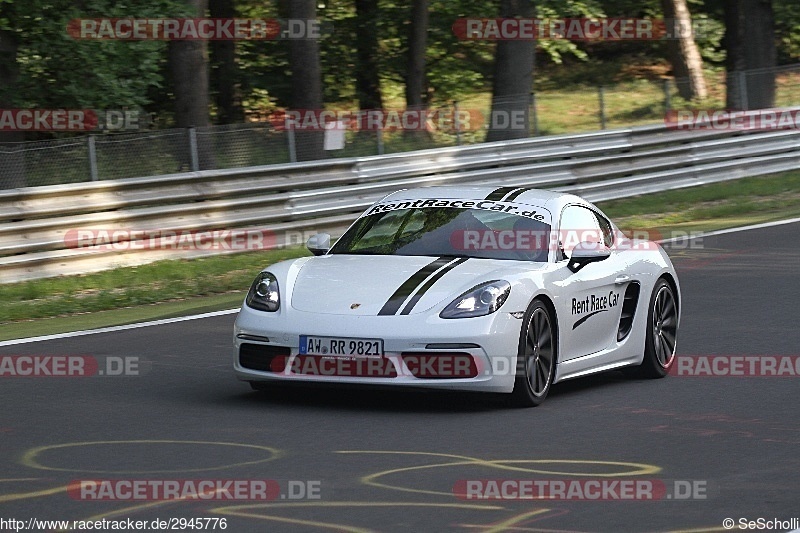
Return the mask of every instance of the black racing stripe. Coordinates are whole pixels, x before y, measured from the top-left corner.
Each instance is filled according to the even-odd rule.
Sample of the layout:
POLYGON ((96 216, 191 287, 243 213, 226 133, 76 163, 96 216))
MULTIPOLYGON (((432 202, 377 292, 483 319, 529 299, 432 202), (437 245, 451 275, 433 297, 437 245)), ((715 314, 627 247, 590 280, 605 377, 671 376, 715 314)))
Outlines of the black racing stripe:
POLYGON ((497 201, 502 200, 503 197, 513 191, 517 187, 500 187, 488 195, 485 200, 497 201))
POLYGON ((504 199, 503 197, 503 201, 511 202, 515 200, 518 196, 527 191, 532 190, 529 188, 520 188, 507 195, 504 199))
POLYGON ((416 294, 411 299, 407 305, 403 309, 400 314, 403 315, 408 315, 416 304, 427 291, 440 279, 446 274, 461 264, 467 261, 468 258, 460 258, 457 260, 449 264, 440 270, 433 276, 429 278, 416 294))
POLYGON ((586 320, 595 315, 602 312, 608 311, 607 309, 603 309, 603 310, 596 311, 589 314, 581 318, 577 321, 574 323, 572 328, 573 330, 575 329, 586 321, 586 320))
POLYGON ((399 287, 379 311, 378 315, 394 315, 398 310, 404 301, 424 280, 434 272, 446 264, 452 261, 453 257, 440 257, 422 268, 414 274, 399 287))

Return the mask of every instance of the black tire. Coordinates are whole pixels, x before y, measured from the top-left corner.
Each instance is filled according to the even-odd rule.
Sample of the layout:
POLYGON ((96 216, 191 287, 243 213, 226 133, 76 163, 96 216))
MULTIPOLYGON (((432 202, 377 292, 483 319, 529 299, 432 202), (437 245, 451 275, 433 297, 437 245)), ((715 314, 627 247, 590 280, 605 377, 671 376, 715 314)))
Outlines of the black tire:
POLYGON ((678 320, 678 309, 673 290, 668 282, 661 277, 655 285, 649 301, 644 357, 642 362, 639 366, 627 368, 625 373, 631 377, 652 379, 665 377, 674 363, 678 320))
POLYGON ((554 378, 557 359, 557 329, 550 312, 541 300, 534 300, 529 307, 523 320, 518 349, 515 383, 511 398, 512 404, 519 407, 531 407, 540 405, 548 395, 554 378))

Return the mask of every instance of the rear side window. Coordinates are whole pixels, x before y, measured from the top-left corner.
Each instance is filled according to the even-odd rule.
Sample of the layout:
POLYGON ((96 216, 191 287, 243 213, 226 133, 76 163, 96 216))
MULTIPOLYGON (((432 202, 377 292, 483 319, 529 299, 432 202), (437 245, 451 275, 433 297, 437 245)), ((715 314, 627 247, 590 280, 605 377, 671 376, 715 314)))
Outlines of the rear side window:
POLYGON ((593 211, 593 212, 597 218, 603 237, 603 241, 606 247, 611 247, 614 243, 614 235, 611 223, 603 216, 593 211))
POLYGON ((582 206, 570 205, 563 210, 559 227, 559 231, 558 240, 560 249, 563 253, 562 257, 570 257, 573 249, 581 242, 600 243, 604 243, 603 232, 599 220, 595 213, 591 210, 582 206))

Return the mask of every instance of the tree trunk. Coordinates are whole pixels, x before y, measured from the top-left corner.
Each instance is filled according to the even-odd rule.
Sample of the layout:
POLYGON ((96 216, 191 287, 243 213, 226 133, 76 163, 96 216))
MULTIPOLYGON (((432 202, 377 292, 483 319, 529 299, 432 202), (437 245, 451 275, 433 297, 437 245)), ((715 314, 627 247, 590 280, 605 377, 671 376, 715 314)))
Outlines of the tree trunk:
MULTIPOLYGON (((409 26, 408 43, 408 56, 406 86, 405 91, 407 109, 424 112, 427 107, 426 88, 426 58, 427 36, 429 21, 429 0, 413 0, 411 10, 411 22, 409 26)), ((405 135, 429 136, 426 131, 405 131, 405 135)))
POLYGON ((360 109, 382 109, 383 104, 380 83, 377 56, 379 52, 379 46, 377 25, 379 15, 378 0, 355 0, 357 23, 356 46, 357 51, 356 92, 360 109))
MULTIPOLYGON (((218 116, 217 123, 222 124, 240 123, 243 119, 241 108, 238 101, 237 83, 238 79, 236 63, 236 43, 232 40, 210 41, 210 53, 212 66, 211 73, 211 84, 218 110, 218 116)), ((233 0, 212 0, 209 5, 211 18, 236 18, 236 12, 233 0)))
MULTIPOLYGON (((23 151, 17 150, 18 146, 4 143, 17 143, 24 140, 24 132, 18 131, 0 132, 0 152, 6 152, 0 154, 0 189, 6 189, 22 187, 26 185, 25 159, 23 151)), ((18 44, 12 31, 0 30, 0 109, 16 107, 13 97, 15 93, 14 87, 17 79, 18 69, 16 65, 18 44)))
MULTIPOLYGON (((535 45, 534 41, 498 41, 495 54, 492 103, 489 130, 486 141, 496 141, 529 137, 529 118, 530 98, 533 82, 534 53, 535 45)), ((501 0, 500 16, 504 18, 518 17, 527 18, 532 17, 532 8, 530 0, 501 0)))
POLYGON ((667 41, 667 51, 673 70, 678 90, 681 97, 687 100, 704 99, 708 96, 707 88, 703 72, 703 61, 692 33, 685 30, 692 27, 691 17, 686 0, 661 0, 665 19, 673 22, 675 28, 683 30, 680 37, 667 41))
MULTIPOLYGON (((293 108, 300 110, 322 110, 323 104, 321 71, 319 45, 318 41, 314 39, 294 39, 289 42, 290 54, 291 82, 293 97, 293 108)), ((295 135, 298 160, 316 160, 325 158, 324 145, 324 131, 297 131, 295 135)), ((310 20, 316 18, 316 0, 292 0, 288 3, 289 19, 297 19, 310 20)))
MULTIPOLYGON (((175 120, 177 128, 206 128, 210 127, 209 110, 209 74, 206 42, 198 40, 187 40, 183 41, 170 41, 168 45, 169 68, 171 75, 175 101, 175 120)), ((198 162, 201 170, 215 168, 215 159, 211 139, 206 135, 197 135, 198 162)), ((192 8, 194 16, 200 17, 204 16, 207 8, 207 0, 184 0, 192 8)), ((181 161, 181 168, 189 169, 188 148, 186 159, 181 161)))
POLYGON ((774 68, 777 62, 774 15, 771 0, 726 0, 725 5, 725 20, 726 30, 725 41, 727 53, 727 107, 732 110, 747 110, 775 107, 775 75, 774 68))

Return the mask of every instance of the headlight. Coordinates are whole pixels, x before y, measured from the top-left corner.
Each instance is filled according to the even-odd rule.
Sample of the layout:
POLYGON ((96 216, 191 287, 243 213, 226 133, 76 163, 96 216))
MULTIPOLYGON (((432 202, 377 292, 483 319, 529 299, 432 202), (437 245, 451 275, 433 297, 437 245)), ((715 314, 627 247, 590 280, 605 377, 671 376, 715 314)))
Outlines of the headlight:
POLYGON ((251 286, 246 299, 246 304, 250 307, 259 310, 273 312, 277 310, 280 304, 279 291, 277 280, 275 276, 268 272, 262 272, 256 278, 251 286))
POLYGON ((474 317, 481 316, 490 314, 498 310, 507 299, 510 292, 511 286, 507 281, 499 280, 481 284, 464 293, 452 302, 440 313, 440 317, 444 319, 474 317))

